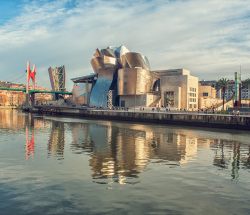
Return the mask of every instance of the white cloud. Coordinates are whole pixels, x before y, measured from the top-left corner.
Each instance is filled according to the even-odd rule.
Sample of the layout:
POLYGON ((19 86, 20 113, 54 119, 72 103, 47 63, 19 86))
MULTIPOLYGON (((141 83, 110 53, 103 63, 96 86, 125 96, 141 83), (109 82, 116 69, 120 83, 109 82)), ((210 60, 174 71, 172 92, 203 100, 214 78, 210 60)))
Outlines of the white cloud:
POLYGON ((215 79, 222 76, 233 77, 233 72, 239 70, 239 66, 242 65, 243 75, 248 75, 250 68, 249 58, 250 54, 249 30, 250 19, 247 15, 250 11, 250 5, 245 1, 197 1, 125 1, 121 2, 96 0, 98 1, 79 1, 75 7, 68 8, 64 6, 68 1, 55 1, 51 3, 39 3, 35 1, 26 5, 19 16, 0 27, 0 69, 1 79, 9 79, 24 71, 27 58, 38 65, 38 84, 49 86, 49 80, 47 74, 47 68, 51 65, 66 65, 68 84, 70 78, 87 74, 92 71, 90 60, 95 49, 109 46, 123 44, 133 51, 141 52, 148 57, 153 69, 176 68, 184 67, 190 69, 193 74, 197 75, 202 79, 215 79))

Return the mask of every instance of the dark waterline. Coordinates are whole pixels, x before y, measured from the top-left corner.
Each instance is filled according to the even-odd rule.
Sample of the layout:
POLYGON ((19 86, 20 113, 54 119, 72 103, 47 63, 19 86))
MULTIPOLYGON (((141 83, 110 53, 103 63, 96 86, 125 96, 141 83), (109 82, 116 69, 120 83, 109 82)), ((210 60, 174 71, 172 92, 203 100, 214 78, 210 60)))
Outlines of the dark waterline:
POLYGON ((125 123, 106 121, 94 121, 70 118, 43 117, 36 115, 32 115, 10 110, 0 110, 0 208, 1 214, 250 214, 250 134, 246 131, 233 131, 212 130, 192 128, 193 129, 160 125, 125 123))

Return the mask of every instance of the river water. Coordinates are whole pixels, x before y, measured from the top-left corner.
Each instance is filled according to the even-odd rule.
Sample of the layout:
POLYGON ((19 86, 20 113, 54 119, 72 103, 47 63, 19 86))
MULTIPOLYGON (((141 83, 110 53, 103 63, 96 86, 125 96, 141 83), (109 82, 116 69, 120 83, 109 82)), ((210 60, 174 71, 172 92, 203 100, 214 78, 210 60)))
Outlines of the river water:
POLYGON ((250 132, 246 131, 222 130, 187 128, 150 124, 124 123, 107 121, 87 120, 82 119, 44 116, 26 114, 16 111, 0 109, 0 214, 250 214, 250 132))

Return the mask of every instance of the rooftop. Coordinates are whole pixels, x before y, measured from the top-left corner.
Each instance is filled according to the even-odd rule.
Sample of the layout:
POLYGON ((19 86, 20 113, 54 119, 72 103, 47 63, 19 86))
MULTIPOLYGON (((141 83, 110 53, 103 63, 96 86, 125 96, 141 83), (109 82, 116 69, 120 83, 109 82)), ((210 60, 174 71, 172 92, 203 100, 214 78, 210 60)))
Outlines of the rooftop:
POLYGON ((168 76, 183 75, 190 75, 190 71, 186 69, 183 68, 179 69, 174 69, 162 70, 158 70, 150 71, 158 75, 163 76, 168 76))
POLYGON ((84 76, 83 76, 70 79, 75 83, 87 83, 85 82, 92 83, 94 80, 96 76, 97 78, 97 74, 92 74, 84 76))

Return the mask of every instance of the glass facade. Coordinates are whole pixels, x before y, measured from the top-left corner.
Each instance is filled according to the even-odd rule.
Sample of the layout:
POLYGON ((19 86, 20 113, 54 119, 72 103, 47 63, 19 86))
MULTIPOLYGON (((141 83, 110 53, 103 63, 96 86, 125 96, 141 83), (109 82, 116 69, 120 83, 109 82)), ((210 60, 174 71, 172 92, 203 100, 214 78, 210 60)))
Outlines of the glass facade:
POLYGON ((92 90, 90 97, 90 106, 101 107, 107 107, 108 103, 108 93, 111 86, 112 80, 108 79, 104 77, 99 77, 101 78, 98 78, 92 90))

